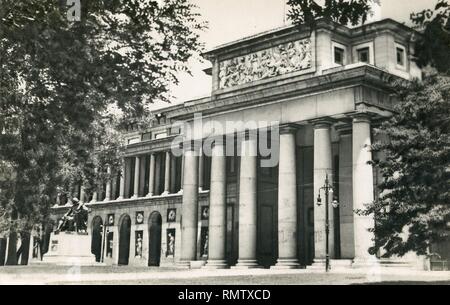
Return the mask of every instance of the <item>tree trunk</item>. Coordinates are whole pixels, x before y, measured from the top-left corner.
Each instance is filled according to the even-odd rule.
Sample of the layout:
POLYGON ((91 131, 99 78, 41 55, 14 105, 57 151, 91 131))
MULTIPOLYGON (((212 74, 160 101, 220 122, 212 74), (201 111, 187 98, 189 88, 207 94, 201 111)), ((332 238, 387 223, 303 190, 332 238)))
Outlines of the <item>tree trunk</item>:
POLYGON ((0 266, 4 266, 5 262, 6 254, 7 243, 7 239, 5 238, 0 238, 0 266))
POLYGON ((41 242, 40 246, 41 252, 41 260, 43 259, 44 255, 48 252, 50 244, 50 237, 51 233, 53 230, 53 226, 50 224, 44 224, 43 227, 45 228, 40 242, 41 242))
MULTIPOLYGON (((29 258, 30 238, 30 233, 28 232, 22 232, 21 235, 21 242, 20 251, 21 249, 20 256, 20 265, 27 265, 28 263, 29 258)), ((19 258, 19 252, 18 250, 17 258, 19 258)))
POLYGON ((17 260, 17 233, 15 232, 10 232, 9 238, 8 249, 6 264, 4 265, 17 265, 18 261, 17 260))

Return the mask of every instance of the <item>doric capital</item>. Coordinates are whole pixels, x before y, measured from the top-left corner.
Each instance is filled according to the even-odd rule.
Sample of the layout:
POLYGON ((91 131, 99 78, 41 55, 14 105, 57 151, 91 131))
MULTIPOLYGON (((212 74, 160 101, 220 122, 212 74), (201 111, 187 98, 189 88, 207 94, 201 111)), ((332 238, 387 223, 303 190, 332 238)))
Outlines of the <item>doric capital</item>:
POLYGON ((370 123, 371 121, 371 114, 367 112, 356 112, 352 114, 349 116, 353 119, 353 123, 370 123))
POLYGON ((330 117, 321 117, 323 118, 319 118, 311 120, 310 119, 310 123, 314 126, 314 129, 319 129, 330 128, 335 122, 335 120, 330 117))
POLYGON ((279 131, 280 135, 283 134, 294 134, 298 131, 299 127, 297 124, 289 123, 288 124, 284 124, 279 126, 279 131))

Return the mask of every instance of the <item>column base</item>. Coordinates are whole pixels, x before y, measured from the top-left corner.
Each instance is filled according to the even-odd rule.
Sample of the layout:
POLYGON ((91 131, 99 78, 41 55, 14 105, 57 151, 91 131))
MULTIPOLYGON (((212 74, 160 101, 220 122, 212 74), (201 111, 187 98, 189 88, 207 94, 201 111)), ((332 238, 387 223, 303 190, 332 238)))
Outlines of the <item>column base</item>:
POLYGON ((97 203, 97 200, 92 200, 88 203, 93 204, 97 203))
POLYGON ((239 259, 238 258, 238 263, 234 266, 231 267, 231 269, 256 269, 263 268, 262 266, 258 265, 257 260, 239 259))
POLYGON ((380 260, 375 257, 371 258, 356 258, 354 259, 352 264, 352 268, 357 269, 366 269, 379 268, 381 267, 380 262, 380 260))
POLYGON ((170 194, 169 191, 165 191, 160 195, 162 196, 166 196, 170 194))
POLYGON ((137 199, 138 197, 138 195, 134 195, 129 199, 137 199))
POLYGON ((105 198, 103 201, 103 202, 107 202, 111 201, 111 198, 105 198))
POLYGON ((270 269, 295 269, 300 268, 300 263, 299 265, 298 259, 278 259, 276 265, 270 267, 270 269))
POLYGON ((124 197, 123 196, 119 196, 119 197, 115 199, 116 201, 123 200, 124 200, 124 197))
POLYGON ((186 261, 182 260, 183 261, 179 261, 176 263, 176 267, 186 269, 190 269, 191 264, 190 261, 186 261))
POLYGON ((307 267, 309 268, 307 269, 318 270, 325 270, 326 260, 324 259, 314 259, 312 265, 307 267))
POLYGON ((146 196, 146 198, 149 198, 154 196, 153 193, 148 193, 146 196))
POLYGON ((203 269, 228 269, 229 267, 226 260, 208 260, 206 263, 206 265, 201 268, 203 269))
POLYGON ((177 194, 183 194, 183 189, 180 189, 177 194))

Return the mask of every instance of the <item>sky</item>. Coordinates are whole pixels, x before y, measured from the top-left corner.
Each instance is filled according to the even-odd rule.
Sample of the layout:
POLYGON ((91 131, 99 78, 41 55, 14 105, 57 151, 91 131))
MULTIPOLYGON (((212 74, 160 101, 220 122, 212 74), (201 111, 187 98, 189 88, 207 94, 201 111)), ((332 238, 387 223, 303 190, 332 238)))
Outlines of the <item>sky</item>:
MULTIPOLYGON (((218 45, 226 43, 287 24, 285 14, 288 8, 285 4, 287 0, 189 0, 194 4, 198 6, 198 11, 201 15, 203 20, 208 22, 208 29, 201 33, 200 38, 205 45, 206 50, 210 49, 218 45)), ((192 59, 189 63, 193 75, 191 76, 184 74, 179 75, 180 84, 171 88, 174 99, 172 104, 176 104, 200 97, 209 96, 211 89, 211 77, 206 75, 203 71, 203 69, 211 66, 207 61, 202 63, 197 59, 192 59)), ((427 8, 433 8, 437 0, 380 0, 380 4, 379 12, 381 19, 390 18, 401 22, 410 23, 409 18, 411 12, 417 12, 427 8)), ((169 105, 165 104, 155 104, 155 109, 169 105)))

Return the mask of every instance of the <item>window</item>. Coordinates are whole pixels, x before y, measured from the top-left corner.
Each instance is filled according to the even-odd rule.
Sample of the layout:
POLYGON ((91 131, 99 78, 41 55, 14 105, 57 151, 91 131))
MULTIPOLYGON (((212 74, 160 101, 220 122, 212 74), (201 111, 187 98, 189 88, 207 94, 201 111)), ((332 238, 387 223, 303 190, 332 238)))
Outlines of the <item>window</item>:
POLYGON ((375 64, 374 44, 372 40, 371 42, 361 43, 363 44, 356 45, 352 48, 352 52, 353 62, 356 63, 364 63, 372 65, 376 65, 375 64))
POLYGON ((128 141, 128 145, 129 144, 139 143, 140 142, 140 138, 138 137, 134 137, 136 138, 132 138, 128 139, 127 143, 128 141))
POLYGON ((159 139, 167 137, 167 132, 161 132, 159 133, 155 133, 154 136, 155 139, 159 139))
POLYGON ((143 133, 142 136, 142 141, 145 141, 153 139, 151 138, 152 134, 151 132, 150 132, 146 132, 148 133, 143 133))
POLYGON ((342 65, 344 65, 344 49, 337 47, 335 47, 334 50, 334 60, 335 64, 342 65))
POLYGON ((403 66, 404 64, 404 50, 400 48, 398 48, 396 49, 397 59, 397 64, 403 66))
POLYGON ((397 67, 405 68, 406 64, 406 48, 399 44, 396 44, 396 61, 397 67))
POLYGON ((370 52, 369 47, 365 47, 357 50, 357 54, 358 62, 370 63, 370 52))
POLYGON ((176 135, 181 133, 181 126, 174 126, 170 128, 170 135, 176 135))
POLYGON ((346 46, 343 45, 336 42, 332 42, 332 60, 335 66, 342 66, 346 65, 346 46))

